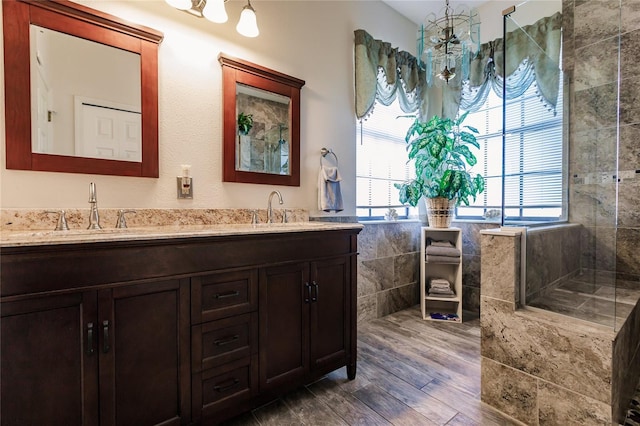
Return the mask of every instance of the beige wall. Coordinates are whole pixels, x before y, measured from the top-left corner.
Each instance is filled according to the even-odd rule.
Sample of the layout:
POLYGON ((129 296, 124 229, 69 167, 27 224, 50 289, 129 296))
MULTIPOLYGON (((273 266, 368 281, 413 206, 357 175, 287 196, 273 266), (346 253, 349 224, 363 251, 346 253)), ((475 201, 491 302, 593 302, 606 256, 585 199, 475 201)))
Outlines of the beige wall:
MULTIPOLYGON (((532 24, 542 17, 550 16, 562 9, 562 2, 558 0, 492 0, 483 3, 477 6, 480 22, 481 20, 481 42, 487 42, 503 36, 503 17, 502 12, 506 9, 515 5, 517 9, 518 13, 512 15, 515 21, 520 27, 532 24)), ((511 23, 508 30, 512 30, 516 27, 511 23)))
MULTIPOLYGON (((265 208, 271 186, 222 182, 222 136, 221 69, 216 57, 221 51, 305 80, 306 84, 302 90, 301 113, 301 187, 280 187, 286 207, 307 208, 313 216, 328 215, 317 211, 316 183, 321 147, 332 148, 340 159, 345 210, 341 215, 355 215, 355 129, 353 83, 353 31, 361 27, 372 35, 410 52, 414 50, 415 25, 380 1, 261 1, 254 4, 261 33, 255 40, 242 37, 235 30, 243 1, 226 2, 229 20, 226 24, 214 24, 173 9, 163 1, 104 1, 84 2, 92 7, 162 31, 165 36, 159 50, 159 99, 160 177, 156 179, 5 170, 4 119, 1 130, 0 208, 81 208, 87 206, 89 182, 97 182, 100 207, 161 208, 265 208), (175 177, 181 173, 181 164, 191 164, 195 195, 193 200, 176 200, 175 177)), ((4 92, 2 84, 2 103, 4 107, 4 92)), ((3 80, 4 67, 0 66, 3 80)))

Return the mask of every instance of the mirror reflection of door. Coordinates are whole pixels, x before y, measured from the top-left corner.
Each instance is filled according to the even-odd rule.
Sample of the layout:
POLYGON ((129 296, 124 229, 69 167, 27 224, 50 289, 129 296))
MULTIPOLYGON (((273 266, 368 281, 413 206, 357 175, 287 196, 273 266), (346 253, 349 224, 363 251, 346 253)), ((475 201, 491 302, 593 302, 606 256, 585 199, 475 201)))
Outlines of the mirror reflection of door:
POLYGON ((53 143, 51 140, 51 122, 53 113, 50 103, 50 98, 49 87, 44 68, 40 65, 42 60, 38 59, 36 64, 38 65, 34 71, 35 75, 34 88, 32 92, 33 100, 31 104, 37 119, 32 121, 32 132, 33 136, 32 149, 35 152, 48 152, 51 150, 53 143))
POLYGON ((104 101, 76 96, 74 112, 75 130, 75 154, 84 157, 142 162, 141 142, 141 111, 133 105, 122 105, 104 101))
POLYGON ((31 24, 30 29, 30 39, 32 103, 32 151, 37 153, 142 162, 140 54, 134 53, 31 24), (89 99, 89 101, 78 103, 78 99, 89 99))
POLYGON ((236 87, 236 116, 238 120, 236 151, 236 170, 285 175, 290 175, 289 159, 290 145, 290 109, 291 101, 289 97, 266 91, 238 83, 236 87))

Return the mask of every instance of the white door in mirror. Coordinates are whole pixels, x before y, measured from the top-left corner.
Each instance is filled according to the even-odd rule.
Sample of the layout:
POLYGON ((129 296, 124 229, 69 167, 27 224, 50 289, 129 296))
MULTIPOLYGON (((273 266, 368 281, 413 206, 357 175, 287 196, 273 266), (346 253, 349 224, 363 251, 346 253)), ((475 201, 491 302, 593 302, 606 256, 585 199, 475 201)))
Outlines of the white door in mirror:
POLYGON ((76 155, 84 157, 109 159, 137 162, 142 161, 141 144, 141 114, 127 106, 113 106, 108 103, 76 97, 75 107, 76 127, 75 137, 76 155))

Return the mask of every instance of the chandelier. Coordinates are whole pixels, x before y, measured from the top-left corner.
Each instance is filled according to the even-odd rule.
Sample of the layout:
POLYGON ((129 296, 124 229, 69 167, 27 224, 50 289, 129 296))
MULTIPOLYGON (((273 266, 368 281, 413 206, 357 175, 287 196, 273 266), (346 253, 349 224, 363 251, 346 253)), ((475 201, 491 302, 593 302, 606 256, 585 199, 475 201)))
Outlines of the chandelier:
POLYGON ((430 87, 434 81, 434 75, 440 81, 447 83, 457 75, 461 75, 463 79, 468 78, 470 55, 479 50, 480 36, 480 24, 477 11, 464 5, 460 5, 454 10, 446 0, 446 5, 438 15, 431 13, 426 17, 424 23, 419 26, 417 36, 417 56, 426 68, 427 83, 430 87))

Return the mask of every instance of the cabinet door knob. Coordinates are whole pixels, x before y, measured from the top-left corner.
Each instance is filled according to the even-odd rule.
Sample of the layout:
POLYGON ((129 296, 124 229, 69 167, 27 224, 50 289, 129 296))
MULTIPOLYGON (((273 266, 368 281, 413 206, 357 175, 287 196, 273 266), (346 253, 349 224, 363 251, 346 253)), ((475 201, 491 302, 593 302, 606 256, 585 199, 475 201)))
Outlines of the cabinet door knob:
POLYGON ((313 280, 312 285, 314 291, 312 294, 311 302, 316 302, 318 298, 319 291, 319 287, 317 283, 314 281, 313 280))
POLYGON ((109 325, 110 325, 108 320, 104 320, 106 321, 103 321, 103 353, 107 353, 110 349, 109 332, 109 325))
POLYGON ((87 355, 92 355, 94 352, 94 341, 93 343, 94 337, 94 324, 91 322, 87 324, 87 346, 86 351, 87 355))

